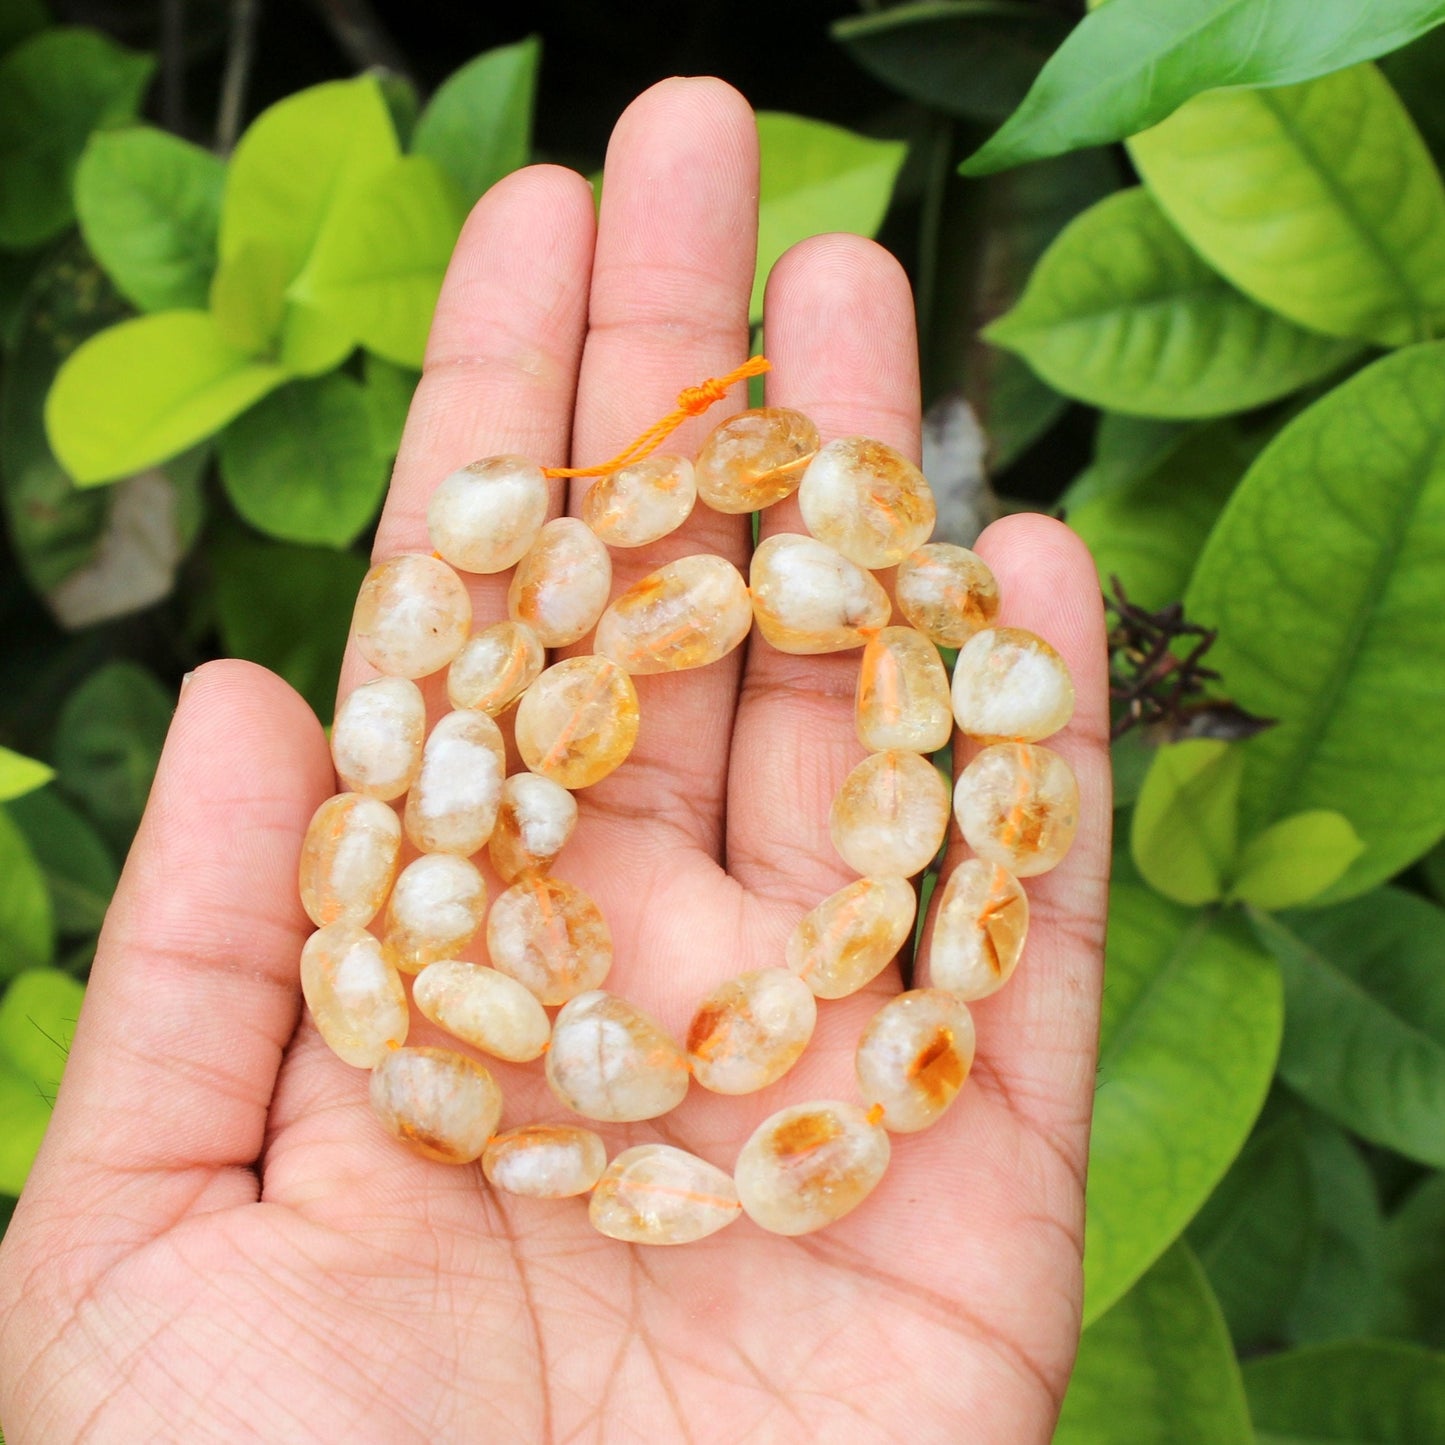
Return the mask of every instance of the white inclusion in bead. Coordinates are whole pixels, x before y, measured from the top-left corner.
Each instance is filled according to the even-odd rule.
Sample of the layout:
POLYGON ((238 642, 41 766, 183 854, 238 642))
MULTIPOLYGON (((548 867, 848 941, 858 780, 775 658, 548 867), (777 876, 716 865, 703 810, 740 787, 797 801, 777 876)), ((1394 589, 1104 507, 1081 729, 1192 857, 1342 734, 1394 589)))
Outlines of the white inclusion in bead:
POLYGON ((465 710, 450 713, 437 721, 424 747, 421 771, 407 798, 404 820, 408 836, 420 851, 471 855, 487 844, 496 820, 505 770, 505 745, 498 726, 486 713, 465 710))
POLYGON ((1038 741, 1065 727, 1072 714, 1075 700, 1074 687, 1065 661, 1049 643, 1030 631, 1008 627, 979 630, 962 645, 957 658, 952 685, 952 707, 962 732, 980 740, 1008 739, 1027 742, 1038 741))
POLYGON ((397 878, 387 910, 385 944, 388 957, 401 971, 415 973, 428 963, 453 956, 467 944, 479 928, 486 911, 487 892, 485 882, 473 864, 456 854, 424 854, 406 867, 397 878))
POLYGON ((856 1053, 856 1072, 864 1102, 882 1109, 882 1125, 891 1132, 916 1132, 932 1125, 953 1101, 971 1069, 975 1052, 975 1029, 967 1004, 956 995, 941 989, 915 989, 896 996, 881 1007, 863 1031, 856 1053))
POLYGON ((667 1245, 689 1243, 707 1237, 737 1220, 741 1212, 737 1189, 730 1175, 696 1156, 670 1145, 648 1144, 627 1149, 615 1157, 597 1183, 589 1205, 589 1216, 595 1228, 608 1237, 632 1243, 667 1245))
POLYGON ((390 1050, 371 1073, 370 1102, 385 1128, 419 1155, 447 1163, 466 1163, 479 1158, 501 1115, 502 1096, 489 1071, 478 1062, 450 1050, 421 1047, 390 1050))
POLYGON ((489 857, 499 876, 510 885, 524 871, 549 869, 570 838, 578 820, 578 805, 573 794, 559 784, 537 774, 528 772, 511 775, 503 784, 497 820, 489 844, 489 857))
POLYGON ((864 646, 868 630, 886 626, 892 609, 886 592, 872 575, 830 547, 804 534, 778 533, 764 540, 754 553, 750 569, 750 586, 756 618, 766 640, 779 650, 794 654, 826 653, 864 646))
POLYGON ((443 479, 428 504, 427 519, 432 546, 452 565, 471 573, 498 573, 514 565, 533 544, 546 519, 548 504, 548 482, 540 467, 525 457, 506 455, 478 460, 443 479))
POLYGON ((539 1003, 522 985, 491 968, 456 960, 440 960, 426 966, 415 978, 412 996, 421 1014, 455 1037, 490 1055, 512 1062, 526 1062, 539 1056, 546 1048, 550 1032, 550 1021, 539 1003))
POLYGON ((563 647, 578 641, 595 625, 606 604, 611 582, 611 562, 606 546, 580 519, 562 516, 544 525, 530 550, 518 564, 508 589, 508 610, 512 620, 529 625, 545 647, 563 647))
POLYGON ((334 923, 314 933, 303 948, 300 971, 303 995, 323 1040, 340 1059, 356 1067, 372 1068, 386 1056, 388 1049, 406 1040, 409 1018, 404 988, 397 972, 384 957, 381 943, 367 931, 347 923, 334 923))
POLYGON ((588 491, 582 502, 582 518, 603 541, 612 547, 627 548, 649 544, 679 528, 692 512, 697 496, 692 462, 682 456, 655 454, 598 480, 588 491))
POLYGON ((539 675, 545 665, 545 650, 533 631, 525 625, 508 620, 488 627, 471 638, 460 651, 448 670, 447 682, 448 696, 453 708, 476 709, 494 717, 505 711, 539 675))
POLYGON ((352 627, 355 642, 363 657, 382 674, 414 679, 424 677, 446 666, 463 646, 471 624, 471 602, 464 584, 454 571, 441 559, 421 554, 401 554, 371 568, 359 589, 352 627))
POLYGON ((322 803, 307 828, 298 872, 302 903, 312 921, 321 927, 341 920, 364 928, 382 906, 396 873, 401 837, 401 826, 393 809, 379 800, 354 793, 342 793, 322 803))
POLYGON ((595 1133, 584 1128, 562 1125, 531 1125, 507 1131, 490 1139, 482 1156, 483 1171, 493 1187, 518 1196, 551 1199, 575 1196, 591 1190, 608 1164, 604 1141, 595 1133))
POLYGON ((598 990, 578 995, 564 1006, 555 1020, 551 1046, 545 1059, 548 1084, 562 1103, 583 1117, 612 1122, 628 1122, 659 1117, 677 1106, 686 1094, 690 1078, 684 1054, 655 1021, 622 998, 598 990))
POLYGON ((383 677, 356 687, 337 712, 332 732, 331 747, 336 772, 347 790, 387 801, 402 795, 412 783, 421 765, 426 716, 425 701, 415 683, 405 679, 383 677))

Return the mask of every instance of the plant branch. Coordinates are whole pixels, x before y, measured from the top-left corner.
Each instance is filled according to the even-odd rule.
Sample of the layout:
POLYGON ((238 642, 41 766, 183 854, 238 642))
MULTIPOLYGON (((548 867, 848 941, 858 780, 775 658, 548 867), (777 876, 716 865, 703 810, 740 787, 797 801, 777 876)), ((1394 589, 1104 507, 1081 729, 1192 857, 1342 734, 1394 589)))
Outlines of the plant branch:
POLYGON ((216 125, 216 149, 224 156, 233 148, 240 132, 246 93, 255 52, 256 31, 259 18, 259 0, 231 0, 230 13, 231 22, 216 125))
POLYGON ((344 55, 360 70, 380 69, 405 79, 412 80, 405 58, 380 21, 368 0, 312 0, 313 7, 323 20, 344 55))

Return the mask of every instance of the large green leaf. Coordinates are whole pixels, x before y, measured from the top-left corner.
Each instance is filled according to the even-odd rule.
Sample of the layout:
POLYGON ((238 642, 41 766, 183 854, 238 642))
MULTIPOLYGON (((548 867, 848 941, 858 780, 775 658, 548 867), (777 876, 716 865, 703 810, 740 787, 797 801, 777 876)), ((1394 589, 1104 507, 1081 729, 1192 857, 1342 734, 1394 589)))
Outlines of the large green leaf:
POLYGON ((1049 62, 1016 114, 966 165, 976 174, 1130 136, 1164 119, 1192 97, 1224 87, 1283 86, 1320 76, 1391 51, 1445 18, 1442 0, 1392 0, 1388 3, 1306 6, 1295 0, 1169 0, 1114 0, 1083 19, 1049 62))
POLYGON ((1134 812, 1130 836, 1131 854, 1140 874, 1154 889, 1177 902, 1198 906, 1221 898, 1231 877, 1237 852, 1239 795, 1244 760, 1239 750, 1219 740, 1193 739, 1158 748, 1143 783, 1134 812))
POLYGON ((33 1082, 0 1065, 0 1116, 6 1123, 0 1131, 0 1192, 17 1195, 23 1186, 50 1119, 51 1101, 33 1082))
POLYGON ((99 931, 118 879, 118 867, 110 851, 92 824, 63 798, 56 788, 47 788, 8 804, 9 812, 26 837, 44 876, 59 933, 74 936, 92 936, 99 931))
POLYGON ((42 786, 54 776, 53 770, 45 763, 25 756, 0 745, 0 803, 16 799, 42 786))
POLYGON ((1084 1332, 1052 1445, 1252 1445, 1253 1439, 1240 1374, 1223 1318, 1199 1263, 1181 1242, 1155 1263, 1123 1298, 1084 1332))
POLYGON ((14 977, 0 1002, 0 1065, 33 1081, 47 1096, 53 1098, 65 1065, 84 993, 83 984, 57 969, 31 969, 14 977))
POLYGON ((1168 418, 1206 417, 1248 409, 1293 391, 1342 365, 1358 347, 1354 343, 1308 331, 1254 303, 1207 266, 1179 234, 1144 187, 1135 187, 1106 198, 1072 221, 1040 259, 1017 306, 986 329, 985 338, 1021 354, 1047 383, 1061 392, 1107 409, 1168 418))
POLYGON ((1445 186, 1407 112, 1376 67, 1366 64, 1297 86, 1266 90, 1217 92, 1194 99, 1164 123, 1130 141, 1130 154, 1147 186, 1181 232, 1209 263, 1249 296, 1308 328, 1395 345, 1428 337, 1445 311, 1445 186))
POLYGON ((1231 918, 1183 909, 1134 884, 1117 882, 1112 890, 1100 1050, 1088 1181, 1085 1268, 1085 1319, 1092 1320, 1115 1302, 1183 1230, 1243 1146, 1272 1078, 1283 1020, 1279 973, 1271 958, 1250 941, 1231 918))
POLYGON ((1408 46, 1380 59, 1379 66, 1406 106, 1438 165, 1445 161, 1445 92, 1439 82, 1445 60, 1445 31, 1437 28, 1421 37, 1408 46))
POLYGON ((93 135, 80 161, 75 178, 75 204, 84 241, 122 293, 142 311, 205 307, 216 256, 217 234, 226 167, 216 156, 160 130, 138 127, 93 135))
POLYGON ((1275 822, 1249 840, 1241 850, 1229 896, 1233 900, 1273 911, 1299 906, 1326 892, 1346 871, 1364 849, 1348 820, 1332 810, 1317 809, 1301 812, 1275 822))
POLYGON ((29 844, 5 807, 0 807, 0 875, 4 881, 0 889, 0 978, 8 977, 24 969, 42 966, 50 962, 54 952, 55 920, 44 877, 29 844))
POLYGON ((1391 1285, 1391 1309, 1386 1331, 1409 1337, 1437 1349, 1445 1349, 1445 1174, 1435 1173, 1415 1188, 1388 1222, 1386 1233, 1386 1265, 1391 1285))
POLYGON ((35 35, 0 58, 0 245, 19 249, 36 245, 63 231, 73 218, 72 181, 79 158, 92 129, 132 118, 154 67, 152 58, 123 49, 91 29, 50 28, 35 35))
POLYGON ((1445 669, 1425 662, 1438 654, 1445 584, 1445 344, 1431 344, 1383 358, 1336 388, 1282 429, 1253 464, 1209 537, 1185 600, 1188 616, 1220 631, 1210 658, 1229 694, 1250 711, 1281 722, 1247 743, 1241 832, 1249 837, 1279 817, 1319 807, 1344 813, 1366 846, 1332 896, 1356 894, 1389 877, 1430 847, 1445 829, 1445 669))

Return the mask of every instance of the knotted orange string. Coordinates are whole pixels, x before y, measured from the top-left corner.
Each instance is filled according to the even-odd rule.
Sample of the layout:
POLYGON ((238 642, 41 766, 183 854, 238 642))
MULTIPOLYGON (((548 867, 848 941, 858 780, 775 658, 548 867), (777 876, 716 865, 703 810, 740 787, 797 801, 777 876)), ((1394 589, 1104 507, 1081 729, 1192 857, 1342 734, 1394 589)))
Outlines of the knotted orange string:
POLYGON ((651 426, 627 447, 607 462, 584 468, 550 467, 543 469, 546 476, 556 478, 605 476, 641 460, 652 453, 680 426, 691 417, 700 415, 725 396, 728 390, 737 383, 762 374, 770 369, 770 363, 760 354, 722 376, 705 380, 700 385, 684 389, 678 396, 676 408, 651 426))

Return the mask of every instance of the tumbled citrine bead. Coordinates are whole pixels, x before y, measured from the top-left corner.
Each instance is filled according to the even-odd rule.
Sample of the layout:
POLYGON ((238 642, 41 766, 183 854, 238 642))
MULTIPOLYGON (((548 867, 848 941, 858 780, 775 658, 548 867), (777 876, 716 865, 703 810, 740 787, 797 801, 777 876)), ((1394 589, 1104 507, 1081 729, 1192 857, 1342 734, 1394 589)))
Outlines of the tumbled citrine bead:
POLYGON ((421 767, 426 721, 426 704, 418 686, 407 679, 382 677, 356 687, 337 711, 332 731, 331 748, 335 769, 345 788, 386 802, 400 796, 411 785, 421 767))
POLYGON ((607 607, 598 624, 594 649, 633 674, 650 674, 704 666, 720 659, 741 644, 752 626, 752 607, 745 581, 737 568, 721 557, 703 554, 681 558, 646 576, 624 591, 607 607))
POLYGON ((762 1228, 781 1235, 795 1236, 821 1229, 855 1209, 881 1181, 891 1155, 888 1134, 859 1107, 842 1102, 818 1101, 786 1107, 763 1122, 744 1145, 736 1163, 734 1177, 744 1211, 762 1228))
POLYGON ((809 532, 863 567, 877 569, 895 565, 929 539, 937 517, 934 497, 921 471, 901 453, 883 443, 857 436, 833 440, 819 450, 802 477, 797 501, 809 532))
POLYGON ((512 1062, 524 1062, 538 1057, 547 1047, 551 1024, 539 1001, 519 983, 492 968, 456 960, 440 960, 426 966, 415 978, 412 996, 421 1014, 455 1037, 490 1055, 512 1062))
POLYGON ((572 1197, 591 1190, 608 1164, 604 1142, 596 1133, 580 1127, 560 1125, 535 1125, 516 1128, 492 1137, 481 1156, 484 1175, 494 1187, 515 1195, 550 1199, 572 1197))
POLYGON ((847 774, 830 809, 830 832, 836 850, 848 865, 864 876, 910 876, 924 869, 937 853, 946 834, 949 815, 948 785, 928 759, 910 751, 891 750, 872 754, 847 774))
POLYGON ((485 713, 461 709, 438 719, 425 743, 420 772, 407 797, 404 820, 408 837, 420 851, 472 855, 486 844, 495 824, 505 771, 505 744, 497 724, 485 713))
POLYGON ((825 544, 802 534, 780 533, 767 538, 755 549, 748 578, 755 616, 766 640, 783 652, 797 654, 827 653, 863 646, 870 631, 887 625, 892 609, 886 592, 872 575, 825 544))
POLYGON ((649 544, 678 529, 692 512, 697 494, 692 462, 682 456, 655 454, 599 479, 587 492, 581 504, 581 517, 599 538, 611 547, 628 548, 649 544))
POLYGON ((358 650, 367 661, 384 675, 415 679, 438 671, 453 659, 466 640, 471 621, 471 601, 462 580, 444 561, 422 554, 402 554, 372 567, 362 582, 351 625, 358 650))
POLYGON ((1066 726, 1072 714, 1075 700, 1074 687, 1065 661, 1046 640, 1025 629, 998 627, 981 630, 968 639, 959 650, 952 682, 952 709, 961 730, 970 737, 983 740, 1039 741, 1066 726))
POLYGON ((716 427, 702 443, 694 465, 697 496, 714 511, 735 514, 762 509, 794 493, 820 442, 816 426, 803 414, 784 408, 763 408, 741 412, 716 427))
POLYGON ((427 522, 433 548, 452 565, 471 573, 497 573, 514 565, 531 546, 546 519, 549 498, 547 480, 540 467, 522 456, 506 455, 481 459, 445 477, 428 501, 427 522))
POLYGON ((364 927, 382 907, 396 873, 402 829, 394 811, 381 801, 356 793, 343 793, 325 801, 313 816, 303 842, 299 870, 300 898, 308 915, 319 927, 340 921, 364 927))
POLYGON ((425 1046, 390 1050, 371 1073, 370 1102, 379 1119, 390 1132, 421 1156, 447 1163, 468 1163, 480 1157, 501 1116, 502 1096, 489 1071, 476 1061, 453 1051, 425 1046))
POLYGON ((405 990, 396 969, 386 960, 379 940, 361 928, 345 922, 331 924, 314 933, 303 948, 300 969, 303 995, 323 1040, 345 1063, 370 1069, 407 1036, 409 1019, 405 990))
POLYGON ((1006 743, 983 748, 959 775, 954 792, 954 810, 967 844, 982 858, 1000 864, 1018 877, 1036 876, 1055 867, 1071 846, 1080 819, 1077 781, 1067 763, 1054 751, 1034 744, 1006 743))
POLYGON ((517 566, 508 589, 508 610, 512 620, 530 626, 544 647, 563 647, 577 641, 593 628, 605 607, 611 584, 611 561, 606 547, 584 522, 574 517, 559 517, 547 523, 517 566))
POLYGON ((525 874, 498 896, 486 921, 488 952, 494 967, 520 983, 545 1005, 556 1006, 598 987, 609 973, 613 956, 611 935, 601 911, 586 892, 556 877, 525 874))
POLYGON ((1024 889, 1007 869, 979 857, 963 861, 949 876, 941 890, 928 952, 928 981, 936 988, 948 989, 968 1001, 983 998, 999 989, 1011 976, 1022 953, 1028 926, 1028 902, 1024 889))
POLYGON ((666 1144, 645 1144, 624 1150, 613 1159, 598 1181, 589 1203, 589 1218, 598 1231, 611 1238, 638 1244, 669 1245, 688 1243, 707 1237, 735 1221, 741 1212, 737 1188, 728 1173, 686 1151, 666 1144))
POLYGON ((581 656, 563 660, 544 670, 523 695, 516 714, 515 735, 520 754, 529 769, 570 789, 589 786, 611 773, 626 759, 636 741, 639 725, 639 709, 636 691, 627 673, 607 657, 581 656))
POLYGON ((816 1024, 816 996, 798 976, 784 969, 770 968, 746 972, 721 984, 704 998, 692 1017, 685 1044, 696 1082, 713 1092, 734 1095, 756 1092, 782 1077, 805 1051, 816 1024))
POLYGON ((510 620, 492 625, 470 638, 449 667, 447 678, 448 698, 455 709, 475 709, 496 717, 514 702, 540 673, 545 665, 545 648, 530 627, 510 620))
POLYGON ((878 975, 899 952, 912 932, 918 903, 913 888, 903 876, 861 878, 834 893, 808 913, 793 930, 786 947, 787 966, 802 979, 817 998, 836 999, 855 993, 878 975))
POLYGON ((491 864, 501 878, 511 884, 521 873, 549 868, 571 836, 579 816, 575 796, 559 784, 535 773, 518 773, 503 782, 498 817, 488 845, 491 864))
POLYGON ((487 891, 485 882, 473 864, 458 855, 438 853, 421 855, 402 870, 397 878, 387 909, 384 942, 389 959, 404 972, 415 973, 429 963, 453 956, 469 942, 479 928, 486 911, 487 891))
POLYGON ((952 543, 934 542, 922 546, 899 562, 895 588, 899 607, 906 619, 938 645, 958 648, 976 631, 991 624, 999 612, 1000 596, 996 579, 984 560, 970 550, 952 543))
POLYGON ((863 652, 855 697, 855 726, 861 744, 872 751, 898 749, 930 754, 948 743, 953 724, 947 675, 937 649, 927 637, 912 628, 887 626, 868 640, 863 652))
POLYGON ((891 1132, 914 1132, 930 1126, 953 1101, 972 1067, 975 1049, 974 1024, 966 1002, 946 990, 929 988, 908 991, 887 1001, 865 1027, 856 1052, 856 1072, 864 1103, 882 1108, 882 1125, 891 1132))
POLYGON ((583 1117, 611 1122, 627 1122, 659 1117, 677 1106, 687 1093, 689 1075, 686 1059, 676 1044, 654 1020, 621 997, 594 990, 571 999, 557 1015, 546 1060, 546 1077, 555 1095, 567 1107, 583 1117))

